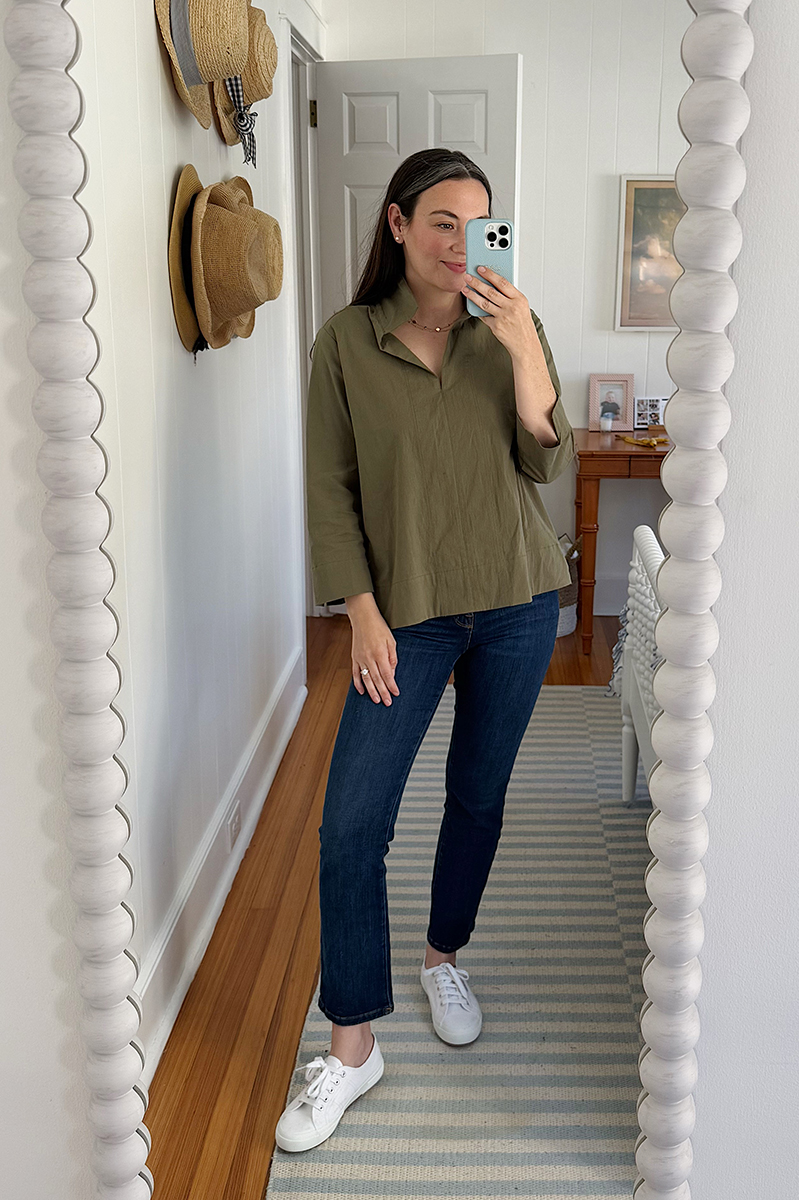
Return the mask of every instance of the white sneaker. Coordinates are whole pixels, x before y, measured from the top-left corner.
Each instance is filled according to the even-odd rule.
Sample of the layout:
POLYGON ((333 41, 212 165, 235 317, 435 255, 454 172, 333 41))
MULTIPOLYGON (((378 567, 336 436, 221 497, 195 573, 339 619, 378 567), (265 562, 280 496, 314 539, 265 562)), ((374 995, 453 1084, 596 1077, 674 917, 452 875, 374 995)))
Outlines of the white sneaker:
POLYGON ((424 968, 424 959, 421 971, 421 983, 429 999, 434 1029, 438 1036, 447 1043, 455 1045, 467 1044, 475 1040, 480 1034, 482 1025, 482 1014, 479 1003, 466 982, 469 977, 467 972, 447 962, 430 968, 424 968))
POLYGON ((384 1060, 374 1035, 374 1043, 369 1056, 360 1067, 345 1066, 332 1054, 323 1059, 320 1055, 304 1066, 308 1085, 287 1105, 276 1126, 275 1139, 278 1146, 285 1151, 302 1151, 315 1147, 327 1139, 335 1130, 348 1106, 378 1082, 384 1072, 384 1060))

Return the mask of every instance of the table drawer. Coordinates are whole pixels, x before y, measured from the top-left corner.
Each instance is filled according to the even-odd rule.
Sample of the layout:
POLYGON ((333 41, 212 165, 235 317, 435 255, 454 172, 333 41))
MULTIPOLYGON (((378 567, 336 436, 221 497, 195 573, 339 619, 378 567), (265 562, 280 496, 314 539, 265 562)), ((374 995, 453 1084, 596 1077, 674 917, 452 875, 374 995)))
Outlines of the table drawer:
POLYGON ((660 468, 664 455, 648 457, 640 456, 631 456, 630 463, 630 477, 644 478, 659 477, 660 473, 660 468))
POLYGON ((629 477, 629 458, 625 456, 613 455, 589 454, 587 455, 578 455, 578 473, 584 477, 629 477))

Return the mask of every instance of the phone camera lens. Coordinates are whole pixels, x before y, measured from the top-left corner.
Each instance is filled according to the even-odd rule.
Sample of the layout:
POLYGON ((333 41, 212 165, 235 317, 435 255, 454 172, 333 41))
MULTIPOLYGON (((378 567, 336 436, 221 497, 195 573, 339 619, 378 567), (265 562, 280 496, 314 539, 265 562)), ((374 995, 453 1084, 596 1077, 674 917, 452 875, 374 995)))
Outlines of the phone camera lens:
POLYGON ((503 224, 499 226, 499 230, 498 231, 501 236, 507 236, 509 232, 509 227, 503 224))
POLYGON ((494 231, 490 231, 486 234, 486 238, 489 244, 493 244, 496 240, 497 235, 494 231))
POLYGON ((507 238, 502 237, 499 240, 498 244, 500 248, 508 248, 509 243, 507 238))

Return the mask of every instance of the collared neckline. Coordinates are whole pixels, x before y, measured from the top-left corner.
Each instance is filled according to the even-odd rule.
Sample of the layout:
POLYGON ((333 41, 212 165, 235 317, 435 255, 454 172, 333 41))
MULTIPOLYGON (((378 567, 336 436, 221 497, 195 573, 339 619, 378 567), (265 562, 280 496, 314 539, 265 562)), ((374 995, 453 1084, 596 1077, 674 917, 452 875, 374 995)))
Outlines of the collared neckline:
MULTIPOLYGON (((381 346, 387 334, 406 322, 414 315, 418 307, 416 299, 404 275, 400 277, 395 291, 376 304, 369 307, 370 316, 381 346)), ((454 329, 472 317, 466 308, 449 329, 454 329)))

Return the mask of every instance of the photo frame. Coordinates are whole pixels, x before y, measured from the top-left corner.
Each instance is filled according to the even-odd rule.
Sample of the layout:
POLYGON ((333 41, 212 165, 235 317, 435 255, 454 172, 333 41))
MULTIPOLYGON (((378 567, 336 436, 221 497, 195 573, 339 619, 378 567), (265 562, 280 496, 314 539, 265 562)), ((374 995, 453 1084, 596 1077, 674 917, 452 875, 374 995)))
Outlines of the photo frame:
POLYGON ((674 283, 684 271, 673 252, 673 231, 688 208, 678 194, 672 175, 620 175, 620 193, 615 330, 630 329, 644 329, 652 331, 675 331, 678 327, 672 316, 669 305, 669 296, 674 283))
POLYGON ((600 373, 589 375, 589 402, 588 425, 589 431, 601 431, 600 417, 609 413, 613 416, 612 431, 632 432, 634 411, 634 374, 606 374, 600 373))
POLYGON ((669 397, 659 397, 638 396, 634 397, 634 429, 647 428, 652 425, 664 426, 664 410, 669 397))

